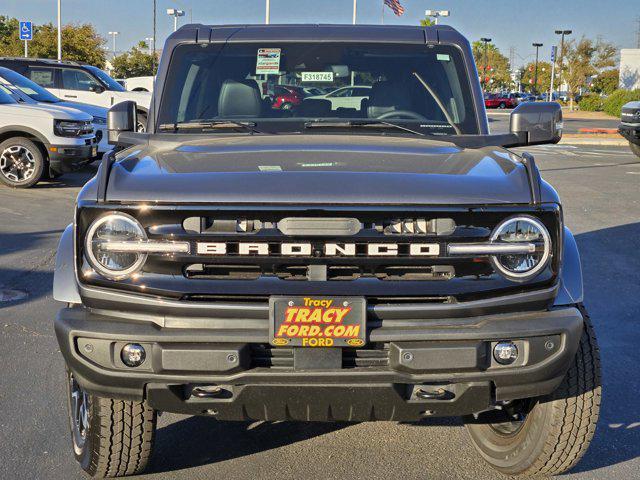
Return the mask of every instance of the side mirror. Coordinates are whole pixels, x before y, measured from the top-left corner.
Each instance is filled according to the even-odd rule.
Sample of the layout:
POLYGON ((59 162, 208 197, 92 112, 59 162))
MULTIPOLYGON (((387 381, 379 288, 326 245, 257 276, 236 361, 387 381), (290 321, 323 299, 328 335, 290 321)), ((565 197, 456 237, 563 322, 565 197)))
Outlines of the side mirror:
POLYGON ((136 102, 132 101, 126 101, 113 105, 109 110, 107 114, 108 143, 115 146, 118 142, 119 135, 124 132, 136 132, 137 120, 136 102))
POLYGON ((519 104, 512 112, 510 118, 510 132, 517 137, 518 141, 516 146, 521 146, 545 144, 555 144, 559 142, 562 136, 563 123, 561 106, 555 102, 527 102, 519 104))
POLYGON ((103 93, 105 90, 105 88, 103 86, 95 84, 94 84, 89 87, 89 90, 93 92, 99 94, 103 93))

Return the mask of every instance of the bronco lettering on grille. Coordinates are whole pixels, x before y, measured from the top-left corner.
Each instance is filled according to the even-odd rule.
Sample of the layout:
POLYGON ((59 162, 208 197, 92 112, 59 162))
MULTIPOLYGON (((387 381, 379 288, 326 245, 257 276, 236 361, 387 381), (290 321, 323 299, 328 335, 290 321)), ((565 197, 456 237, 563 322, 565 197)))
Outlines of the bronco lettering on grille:
MULTIPOLYGON (((309 256, 318 251, 325 257, 345 257, 358 256, 357 245, 353 243, 324 243, 320 247, 304 242, 272 244, 264 242, 198 242, 196 250, 198 255, 219 255, 262 256, 276 255, 289 256, 309 256)), ((367 245, 362 254, 371 257, 379 257, 398 256, 400 252, 400 246, 395 243, 372 243, 367 245)), ((440 252, 440 245, 428 243, 411 243, 406 253, 409 256, 438 256, 440 252)))

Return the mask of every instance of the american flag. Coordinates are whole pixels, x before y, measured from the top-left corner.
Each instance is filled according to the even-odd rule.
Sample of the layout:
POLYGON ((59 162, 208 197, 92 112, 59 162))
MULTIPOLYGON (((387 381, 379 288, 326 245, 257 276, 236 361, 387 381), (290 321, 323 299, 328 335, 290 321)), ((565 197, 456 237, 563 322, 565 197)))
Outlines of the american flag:
POLYGON ((388 6, 393 12, 396 16, 400 16, 404 14, 405 10, 405 8, 401 5, 399 0, 384 0, 384 4, 388 6))

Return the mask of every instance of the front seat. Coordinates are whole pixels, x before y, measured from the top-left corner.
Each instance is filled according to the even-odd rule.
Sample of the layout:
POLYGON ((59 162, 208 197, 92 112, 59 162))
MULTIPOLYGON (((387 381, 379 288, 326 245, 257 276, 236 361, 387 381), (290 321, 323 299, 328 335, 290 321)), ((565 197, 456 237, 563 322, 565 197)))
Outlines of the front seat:
POLYGON ((244 80, 240 81, 231 79, 226 79, 221 86, 218 104, 218 115, 221 117, 260 117, 263 103, 259 89, 255 81, 249 80, 244 80))
POLYGON ((406 87, 401 84, 388 81, 382 81, 374 84, 372 88, 368 103, 367 112, 369 118, 376 118, 386 113, 399 110, 412 110, 411 96, 406 87))

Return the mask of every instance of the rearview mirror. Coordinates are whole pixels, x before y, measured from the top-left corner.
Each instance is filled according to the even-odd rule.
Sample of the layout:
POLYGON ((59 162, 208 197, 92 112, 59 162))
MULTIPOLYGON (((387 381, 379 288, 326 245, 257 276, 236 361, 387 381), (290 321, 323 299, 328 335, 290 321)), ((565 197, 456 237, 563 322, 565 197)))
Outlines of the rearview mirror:
POLYGON ((118 142, 119 135, 124 132, 132 132, 136 131, 137 119, 136 102, 132 101, 126 101, 113 105, 109 110, 107 114, 108 143, 115 146, 118 142))
POLYGON ((561 106, 555 102, 528 102, 519 104, 513 111, 510 118, 510 132, 518 138, 518 144, 513 146, 521 146, 547 144, 555 144, 559 142, 562 136, 562 129, 563 127, 561 106))

